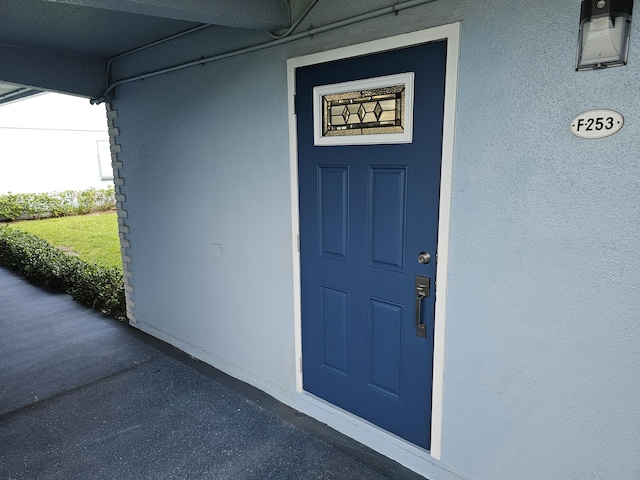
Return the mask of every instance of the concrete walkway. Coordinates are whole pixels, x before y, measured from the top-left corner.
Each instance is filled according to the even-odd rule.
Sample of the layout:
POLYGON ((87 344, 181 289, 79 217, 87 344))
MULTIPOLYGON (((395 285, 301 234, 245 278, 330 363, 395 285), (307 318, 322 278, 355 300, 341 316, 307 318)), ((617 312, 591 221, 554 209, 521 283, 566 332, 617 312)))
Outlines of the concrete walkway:
POLYGON ((327 427, 287 407, 265 394, 216 370, 141 332, 73 302, 69 296, 52 293, 31 285, 7 270, 0 268, 0 479, 364 479, 368 480, 401 479, 415 480, 423 478, 327 427))

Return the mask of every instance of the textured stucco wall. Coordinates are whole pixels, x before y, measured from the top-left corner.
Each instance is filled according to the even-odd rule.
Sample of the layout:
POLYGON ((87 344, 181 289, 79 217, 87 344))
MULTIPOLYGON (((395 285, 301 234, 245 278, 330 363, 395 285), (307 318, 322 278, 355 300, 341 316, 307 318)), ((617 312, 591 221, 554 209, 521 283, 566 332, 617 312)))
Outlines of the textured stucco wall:
POLYGON ((637 409, 640 392, 640 302, 638 298, 640 202, 639 125, 640 36, 634 27, 629 66, 602 71, 573 72, 579 2, 469 2, 463 25, 451 240, 443 460, 479 478, 630 479, 640 477, 640 416, 637 409), (596 108, 610 108, 625 115, 626 125, 617 135, 601 140, 581 140, 569 133, 569 122, 577 113, 596 108))
MULTIPOLYGON (((117 109, 127 197, 137 320, 174 336, 215 356, 218 361, 227 362, 244 370, 254 382, 260 379, 280 389, 291 384, 293 377, 293 355, 290 203, 287 141, 270 118, 286 117, 286 104, 276 101, 286 97, 286 84, 272 86, 272 93, 264 97, 257 78, 252 79, 244 74, 242 62, 228 62, 213 78, 190 71, 180 80, 181 88, 175 90, 173 78, 160 78, 153 85, 172 93, 149 99, 147 85, 137 84, 123 91, 115 105, 117 109), (258 120, 261 128, 250 128, 258 120), (261 108, 248 108, 246 102, 261 108)), ((255 58, 253 64, 265 73, 284 68, 255 58)))
MULTIPOLYGON (((603 71, 573 72, 580 2, 488 0, 484 2, 441 0, 395 16, 385 17, 273 49, 121 87, 115 97, 127 195, 136 316, 141 326, 285 400, 293 395, 295 376, 286 73, 286 58, 462 20, 460 75, 454 163, 444 398, 442 462, 470 479, 637 479, 640 475, 639 404, 640 331, 638 289, 640 192, 638 86, 640 71, 640 39, 634 24, 628 66, 603 71), (594 108, 611 108, 625 115, 625 128, 610 138, 589 141, 572 137, 568 123, 577 113, 594 108)), ((116 78, 181 58, 187 60, 225 48, 200 36, 125 60, 116 68, 116 78)), ((390 3, 321 1, 301 27, 321 24, 390 3)), ((229 31, 227 45, 265 40, 258 33, 238 39, 229 31)), ((292 5, 299 11, 307 2, 292 5)))

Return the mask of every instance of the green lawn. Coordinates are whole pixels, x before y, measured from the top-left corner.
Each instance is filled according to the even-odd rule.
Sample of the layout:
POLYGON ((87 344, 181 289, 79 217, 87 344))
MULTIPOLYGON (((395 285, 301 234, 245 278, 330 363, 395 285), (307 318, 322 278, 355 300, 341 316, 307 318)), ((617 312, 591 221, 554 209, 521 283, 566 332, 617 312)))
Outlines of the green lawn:
POLYGON ((103 266, 121 268, 121 256, 118 229, 117 217, 115 213, 103 213, 28 221, 16 222, 9 225, 13 228, 33 234, 47 241, 54 246, 77 256, 83 260, 103 266))

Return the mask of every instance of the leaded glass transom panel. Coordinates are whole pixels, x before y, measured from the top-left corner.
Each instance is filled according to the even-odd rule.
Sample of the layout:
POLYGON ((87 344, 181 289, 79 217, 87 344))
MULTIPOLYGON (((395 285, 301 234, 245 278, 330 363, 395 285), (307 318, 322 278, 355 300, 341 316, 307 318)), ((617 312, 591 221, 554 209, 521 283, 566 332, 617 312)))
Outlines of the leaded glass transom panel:
POLYGON ((337 145, 395 143, 408 143, 412 142, 413 90, 413 73, 400 74, 316 87, 314 89, 314 144, 319 145, 337 145))
POLYGON ((323 96, 323 136, 356 135, 398 133, 404 132, 404 119, 405 85, 397 85, 388 87, 339 93, 323 96))

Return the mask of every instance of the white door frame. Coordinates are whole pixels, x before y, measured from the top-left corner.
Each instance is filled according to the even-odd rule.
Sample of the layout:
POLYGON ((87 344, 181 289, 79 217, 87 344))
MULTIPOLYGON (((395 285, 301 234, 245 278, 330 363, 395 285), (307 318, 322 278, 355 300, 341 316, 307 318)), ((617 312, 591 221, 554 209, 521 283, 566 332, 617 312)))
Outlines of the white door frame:
POLYGON ((419 468, 424 461, 431 463, 441 458, 442 448, 443 389, 445 350, 445 329, 447 294, 448 252, 449 243, 455 118, 459 56, 460 23, 447 25, 290 59, 287 62, 291 192, 293 247, 293 282, 295 351, 297 368, 296 375, 296 387, 298 394, 294 407, 326 423, 337 430, 402 463, 419 468), (438 253, 436 278, 437 290, 435 305, 435 316, 431 437, 431 451, 426 451, 302 390, 301 292, 300 285, 299 218, 296 120, 294 111, 295 77, 295 68, 346 58, 396 49, 443 39, 447 39, 446 77, 444 107, 442 165, 438 233, 438 253))

